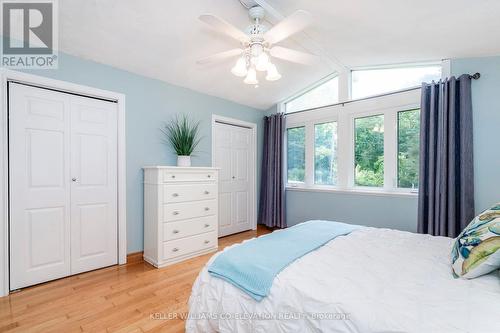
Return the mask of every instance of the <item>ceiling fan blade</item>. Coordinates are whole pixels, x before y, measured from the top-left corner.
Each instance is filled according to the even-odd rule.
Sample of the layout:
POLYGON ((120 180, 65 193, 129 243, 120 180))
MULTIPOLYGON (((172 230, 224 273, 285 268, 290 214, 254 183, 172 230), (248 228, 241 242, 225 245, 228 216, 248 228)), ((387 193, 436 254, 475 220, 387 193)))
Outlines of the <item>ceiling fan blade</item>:
POLYGON ((234 57, 242 54, 244 50, 242 49, 232 49, 230 50, 214 54, 210 56, 197 60, 197 64, 206 64, 211 62, 215 62, 227 59, 228 58, 234 57))
POLYGON ((307 53, 302 52, 291 49, 278 46, 270 48, 270 55, 274 57, 278 58, 292 62, 307 65, 311 65, 315 63, 319 60, 318 56, 307 53))
POLYGON ((249 40, 249 36, 231 24, 224 20, 214 15, 210 14, 204 14, 199 16, 199 19, 216 30, 233 38, 241 42, 245 42, 249 40))
POLYGON ((312 15, 308 12, 303 10, 298 10, 293 13, 289 16, 284 19, 265 33, 264 36, 265 41, 270 44, 274 44, 279 42, 296 33, 302 30, 311 23, 312 19, 312 15))

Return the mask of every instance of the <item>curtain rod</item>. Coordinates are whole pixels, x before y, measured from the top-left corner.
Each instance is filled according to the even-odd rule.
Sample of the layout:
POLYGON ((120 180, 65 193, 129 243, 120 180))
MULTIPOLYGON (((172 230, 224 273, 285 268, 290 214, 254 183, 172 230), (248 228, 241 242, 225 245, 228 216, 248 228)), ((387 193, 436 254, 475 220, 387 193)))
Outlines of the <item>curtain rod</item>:
MULTIPOLYGON (((376 95, 371 96, 358 99, 351 100, 327 105, 298 111, 287 113, 289 114, 293 114, 307 112, 316 110, 328 107, 339 106, 343 106, 350 103, 355 102, 367 100, 376 98, 388 96, 400 93, 421 89, 421 86, 416 86, 418 87, 413 87, 392 92, 376 95)), ((474 80, 478 80, 481 76, 482 75, 478 72, 477 72, 473 74, 469 74, 469 78, 474 80)))

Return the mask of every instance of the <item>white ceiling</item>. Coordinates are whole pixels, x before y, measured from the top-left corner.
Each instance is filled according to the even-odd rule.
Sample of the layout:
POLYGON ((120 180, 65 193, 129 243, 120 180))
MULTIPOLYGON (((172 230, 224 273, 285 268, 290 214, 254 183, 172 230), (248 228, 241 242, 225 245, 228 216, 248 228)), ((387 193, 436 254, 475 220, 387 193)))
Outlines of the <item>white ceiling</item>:
POLYGON ((239 46, 235 41, 211 30, 196 18, 203 13, 214 13, 242 29, 250 24, 246 10, 238 0, 191 0, 187 1, 157 0, 140 1, 134 0, 60 0, 60 49, 64 52, 205 93, 261 109, 265 109, 338 69, 362 66, 478 56, 500 55, 500 0, 422 0, 418 1, 402 0, 314 0, 255 0, 276 9, 275 16, 270 15, 269 20, 275 24, 279 15, 287 16, 299 8, 312 12, 314 24, 303 33, 280 45, 321 55, 322 61, 315 66, 304 66, 273 59, 282 75, 282 80, 271 82, 263 80, 258 88, 246 85, 229 71, 236 60, 202 66, 196 64, 196 59, 239 46))

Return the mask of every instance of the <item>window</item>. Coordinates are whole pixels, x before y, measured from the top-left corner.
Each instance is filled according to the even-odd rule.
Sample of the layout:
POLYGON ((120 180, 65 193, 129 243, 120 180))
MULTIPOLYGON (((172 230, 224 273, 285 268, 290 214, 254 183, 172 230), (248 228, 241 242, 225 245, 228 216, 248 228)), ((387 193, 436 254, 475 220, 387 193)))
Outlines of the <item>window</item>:
MULTIPOLYGON (((358 192, 369 195, 414 196, 419 187, 420 111, 421 94, 419 89, 410 89, 403 91, 396 91, 389 96, 384 95, 346 103, 329 103, 310 112, 290 112, 295 106, 311 97, 309 101, 296 110, 311 108, 316 101, 312 97, 323 89, 321 84, 307 93, 280 106, 280 111, 286 107, 287 141, 287 167, 288 186, 289 190, 306 191, 358 192)), ((348 75, 353 74, 353 96, 359 97, 419 86, 424 81, 440 80, 442 66, 416 64, 411 66, 364 70, 356 70, 351 73, 340 73, 340 82, 347 82, 348 75)), ((335 100, 338 96, 336 89, 340 88, 340 96, 347 96, 348 85, 335 83, 335 100)), ((324 85, 333 84, 330 78, 324 85)))
POLYGON ((302 127, 288 128, 287 131, 287 177, 288 183, 303 183, 305 180, 305 128, 303 125, 302 127))
POLYGON ((328 123, 315 124, 314 153, 314 183, 320 185, 336 185, 337 181, 337 122, 326 122, 328 123))
POLYGON ((419 154, 419 149, 420 113, 420 109, 411 110, 398 112, 398 155, 398 188, 418 188, 419 154))
POLYGON ((352 71, 352 99, 357 99, 361 98, 412 87, 420 86, 422 82, 429 82, 433 80, 438 81, 441 77, 442 67, 439 65, 430 65, 426 66, 403 67, 359 70, 352 71))
POLYGON ((360 118, 356 118, 354 122, 355 136, 355 150, 354 154, 355 168, 355 185, 364 186, 380 187, 384 185, 384 115, 377 115, 360 118))
POLYGON ((294 112, 323 106, 338 103, 338 77, 334 77, 299 96, 285 103, 285 112, 290 113, 294 112))

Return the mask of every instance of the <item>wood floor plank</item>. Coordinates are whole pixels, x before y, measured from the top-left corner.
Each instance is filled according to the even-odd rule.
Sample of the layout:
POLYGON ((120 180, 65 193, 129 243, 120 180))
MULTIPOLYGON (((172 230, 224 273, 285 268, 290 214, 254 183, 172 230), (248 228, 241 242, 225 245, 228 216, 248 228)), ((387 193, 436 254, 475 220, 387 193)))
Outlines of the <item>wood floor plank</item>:
MULTIPOLYGON (((142 260, 140 254, 135 253, 130 256, 128 265, 109 267, 50 282, 27 288, 0 299, 0 332, 118 332, 122 333, 163 332, 175 333, 184 331, 184 316, 188 311, 188 301, 192 286, 199 273, 213 253, 190 259, 158 270, 142 260), (167 318, 168 314, 175 314, 176 318, 167 318)), ((256 231, 249 231, 219 239, 219 249, 271 231, 260 225, 256 231)))

